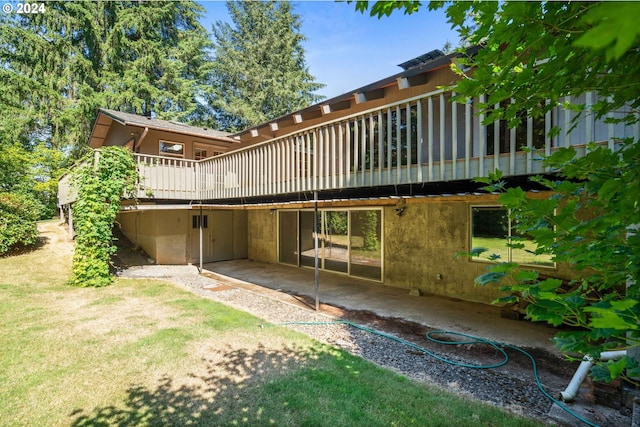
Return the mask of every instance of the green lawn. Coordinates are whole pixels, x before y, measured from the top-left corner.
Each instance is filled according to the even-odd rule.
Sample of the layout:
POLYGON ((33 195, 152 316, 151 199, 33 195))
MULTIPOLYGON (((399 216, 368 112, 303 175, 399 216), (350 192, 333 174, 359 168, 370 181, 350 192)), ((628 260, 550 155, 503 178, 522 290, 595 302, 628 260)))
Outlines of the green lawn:
POLYGON ((40 224, 49 243, 32 252, 0 260, 0 292, 2 296, 0 315, 0 425, 145 426, 161 425, 254 426, 531 426, 540 424, 511 415, 494 407, 451 395, 440 389, 417 383, 339 350, 282 327, 260 328, 260 319, 192 294, 164 281, 119 279, 111 286, 99 289, 72 288, 64 285, 69 273, 71 250, 56 221, 40 224))

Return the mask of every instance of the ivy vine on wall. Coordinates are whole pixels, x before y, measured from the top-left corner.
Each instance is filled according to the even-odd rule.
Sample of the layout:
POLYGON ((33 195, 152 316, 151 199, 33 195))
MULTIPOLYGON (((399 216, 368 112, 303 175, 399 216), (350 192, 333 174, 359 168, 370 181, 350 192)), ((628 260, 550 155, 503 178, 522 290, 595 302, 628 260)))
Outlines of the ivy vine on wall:
POLYGON ((136 163, 133 154, 127 148, 109 146, 88 153, 79 167, 75 169, 73 179, 79 195, 73 206, 73 216, 76 242, 72 268, 72 276, 69 282, 71 285, 87 287, 102 287, 110 284, 113 278, 110 272, 110 260, 116 249, 113 240, 112 230, 116 216, 120 209, 120 203, 123 196, 132 194, 138 184, 138 175, 136 163))

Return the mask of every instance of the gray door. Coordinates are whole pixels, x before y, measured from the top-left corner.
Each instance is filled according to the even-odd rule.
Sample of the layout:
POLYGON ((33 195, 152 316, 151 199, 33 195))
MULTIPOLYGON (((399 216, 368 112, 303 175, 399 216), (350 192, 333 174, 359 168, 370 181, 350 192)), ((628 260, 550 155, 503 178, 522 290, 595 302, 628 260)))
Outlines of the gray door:
POLYGON ((221 261, 233 259, 233 211, 227 210, 223 210, 219 211, 210 211, 211 216, 209 226, 211 230, 211 261, 221 261))
MULTIPOLYGON (((233 259, 233 211, 203 211, 202 216, 202 247, 203 263, 213 262, 233 259)), ((200 213, 193 213, 191 216, 191 231, 190 236, 191 262, 195 264, 199 263, 200 253, 200 213)))

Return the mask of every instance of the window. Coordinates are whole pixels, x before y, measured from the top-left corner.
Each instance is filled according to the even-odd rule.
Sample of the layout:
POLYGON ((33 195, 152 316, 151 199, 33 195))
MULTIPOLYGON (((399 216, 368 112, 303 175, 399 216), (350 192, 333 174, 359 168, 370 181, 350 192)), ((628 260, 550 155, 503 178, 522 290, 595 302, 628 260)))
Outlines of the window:
MULTIPOLYGON (((200 228, 200 220, 201 216, 200 215, 196 215, 192 217, 192 229, 196 229, 200 228)), ((208 228, 208 216, 206 215, 202 215, 202 228, 208 228)))
POLYGON ((194 160, 202 160, 210 157, 215 156, 222 154, 221 152, 217 151, 213 151, 212 147, 200 144, 194 144, 194 160))
POLYGON ((206 148, 196 147, 194 149, 194 159, 197 160, 201 160, 207 158, 207 150, 206 148))
POLYGON ((319 211, 314 223, 314 211, 310 210, 293 211, 283 210, 279 211, 278 242, 278 258, 281 263, 315 268, 315 240, 318 239, 318 260, 320 269, 378 281, 382 280, 382 209, 361 209, 339 210, 328 209, 319 211))
POLYGON ((515 262, 521 264, 552 267, 555 265, 551 259, 550 255, 534 255, 535 244, 531 238, 516 231, 513 222, 510 220, 508 210, 497 206, 489 207, 472 207, 471 236, 471 249, 483 248, 487 250, 479 256, 472 259, 477 260, 497 262, 515 262), (511 242, 525 245, 523 248, 514 248, 507 246, 511 242))
POLYGON ((159 151, 160 155, 166 155, 178 157, 184 157, 185 152, 183 143, 178 143, 160 140, 159 145, 159 151))

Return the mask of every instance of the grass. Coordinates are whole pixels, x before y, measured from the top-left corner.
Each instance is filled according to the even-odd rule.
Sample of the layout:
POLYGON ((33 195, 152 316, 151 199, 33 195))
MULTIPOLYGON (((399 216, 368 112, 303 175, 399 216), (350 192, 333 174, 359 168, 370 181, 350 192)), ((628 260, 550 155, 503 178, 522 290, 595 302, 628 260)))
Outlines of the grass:
POLYGON ((118 279, 109 288, 85 289, 66 286, 72 247, 61 234, 56 221, 39 224, 49 243, 32 252, 0 259, 0 292, 2 296, 0 350, 0 426, 184 425, 247 426, 449 426, 453 425, 496 426, 532 426, 540 424, 408 379, 286 328, 259 328, 260 319, 192 294, 164 281, 118 279))
POLYGON ((549 267, 553 266, 550 255, 536 255, 532 253, 535 249, 535 244, 531 241, 517 242, 525 244, 523 249, 510 249, 506 244, 506 240, 498 238, 474 237, 472 240, 472 248, 484 248, 488 250, 479 257, 474 260, 489 260, 489 256, 494 254, 500 256, 500 262, 506 262, 510 260, 519 264, 545 266, 549 267), (508 257, 511 250, 511 259, 508 257))

